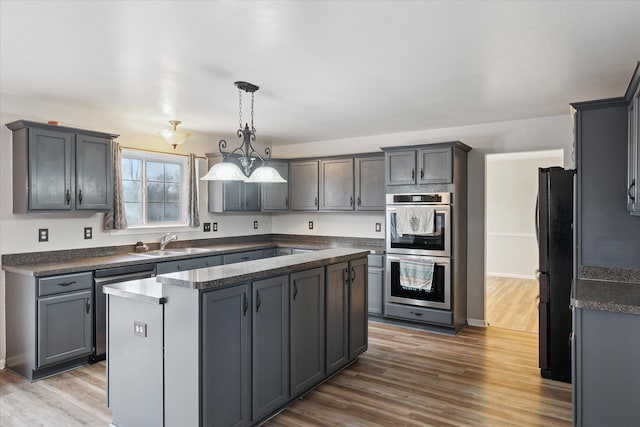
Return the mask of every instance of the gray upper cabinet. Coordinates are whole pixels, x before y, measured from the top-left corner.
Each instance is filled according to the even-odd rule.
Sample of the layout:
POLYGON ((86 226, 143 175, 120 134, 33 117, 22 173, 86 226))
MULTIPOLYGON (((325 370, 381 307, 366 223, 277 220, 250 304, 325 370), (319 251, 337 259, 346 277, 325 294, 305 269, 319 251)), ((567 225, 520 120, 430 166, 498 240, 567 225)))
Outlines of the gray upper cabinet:
POLYGON ((629 163, 628 170, 627 195, 627 207, 629 212, 633 215, 640 215, 640 119, 640 85, 638 81, 640 78, 640 70, 636 68, 636 72, 629 89, 633 89, 633 83, 637 86, 629 102, 628 113, 628 159, 629 163))
POLYGON ((324 378, 325 366, 325 282, 324 267, 291 274, 290 305, 290 370, 290 390, 292 395, 298 395, 309 389, 324 378))
POLYGON ((257 421, 270 414, 289 400, 289 321, 288 302, 289 288, 288 275, 253 282, 252 309, 253 314, 252 321, 252 421, 257 421))
MULTIPOLYGON (((260 199, 261 197, 260 184, 252 183, 247 183, 240 181, 208 181, 208 211, 213 213, 232 212, 251 212, 260 211, 260 199)), ((207 154, 208 162, 208 168, 210 168, 215 164, 223 161, 223 156, 218 153, 213 154, 207 154)), ((232 161, 231 159, 226 161, 232 161)))
POLYGON ((207 292, 202 295, 202 397, 205 404, 202 408, 202 426, 242 426, 250 424, 251 350, 249 299, 249 285, 245 284, 225 289, 207 292))
POLYGON ((291 179, 289 187, 290 189, 290 210, 314 211, 318 211, 319 181, 319 162, 315 160, 310 161, 296 161, 290 163, 290 175, 291 179))
POLYGON ((356 156, 354 159, 355 172, 355 181, 354 179, 356 201, 355 206, 355 210, 360 211, 384 211, 385 207, 385 202, 384 198, 385 194, 385 159, 382 153, 374 156, 360 157, 356 156))
POLYGON ((7 124, 8 128, 13 131, 13 213, 20 213, 81 210, 94 211, 105 211, 111 209, 113 179, 111 149, 112 141, 117 135, 25 121, 18 121, 7 124))
POLYGON ((338 370, 346 364, 349 360, 348 348, 349 300, 349 266, 347 262, 335 264, 326 267, 326 369, 328 375, 338 370))
POLYGON ((320 188, 319 192, 320 196, 320 210, 340 211, 349 210, 354 210, 354 161, 352 156, 347 158, 327 159, 320 161, 320 188))
POLYGON ((391 151, 385 153, 386 163, 386 169, 385 178, 386 185, 410 185, 416 183, 416 177, 415 173, 416 169, 416 151, 412 149, 412 150, 391 151))
POLYGON ((424 148, 418 150, 418 166, 417 180, 418 184, 448 184, 453 182, 453 161, 452 157, 453 147, 441 147, 439 148, 424 148))
POLYGON ((287 183, 266 183, 262 184, 262 211, 285 211, 289 209, 289 161, 282 161, 272 160, 267 164, 277 170, 284 179, 288 181, 287 183))

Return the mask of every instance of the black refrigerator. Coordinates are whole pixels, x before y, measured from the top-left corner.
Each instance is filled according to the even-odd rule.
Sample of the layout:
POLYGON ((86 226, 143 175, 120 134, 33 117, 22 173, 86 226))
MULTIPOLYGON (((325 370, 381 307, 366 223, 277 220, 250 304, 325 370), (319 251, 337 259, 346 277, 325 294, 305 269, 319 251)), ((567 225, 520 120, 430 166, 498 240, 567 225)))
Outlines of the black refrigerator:
POLYGON ((539 254, 539 363, 542 377, 571 383, 571 353, 570 336, 572 329, 572 319, 570 305, 570 298, 573 270, 573 191, 575 170, 567 170, 557 167, 539 169, 538 205, 536 226, 539 254))

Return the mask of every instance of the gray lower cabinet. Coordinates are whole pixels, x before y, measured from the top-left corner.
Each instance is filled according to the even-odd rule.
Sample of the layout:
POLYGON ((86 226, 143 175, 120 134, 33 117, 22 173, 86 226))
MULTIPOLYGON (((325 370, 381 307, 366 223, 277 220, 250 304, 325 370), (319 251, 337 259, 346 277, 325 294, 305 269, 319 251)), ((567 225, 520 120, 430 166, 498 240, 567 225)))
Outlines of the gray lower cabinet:
POLYGON ((88 362, 88 356, 93 352, 93 299, 92 295, 93 277, 92 272, 70 274, 37 278, 5 271, 6 324, 7 337, 6 344, 6 366, 30 380, 34 380, 88 362))
POLYGON ((267 165, 277 170, 280 174, 288 182, 284 183, 262 183, 262 211, 287 211, 289 208, 289 161, 283 161, 271 160, 267 165))
POLYGON ((348 339, 349 311, 349 262, 338 263, 326 267, 326 367, 327 375, 331 374, 347 364, 349 360, 349 343, 348 339))
POLYGON ((574 339, 573 348, 574 354, 573 373, 574 425, 583 427, 596 426, 624 427, 638 424, 638 409, 640 402, 638 391, 640 387, 640 371, 637 364, 640 359, 640 315, 574 308, 574 339))
POLYGON ((161 262, 156 264, 156 274, 165 274, 173 272, 191 270, 201 268, 205 268, 220 265, 223 263, 223 257, 219 255, 195 258, 189 258, 181 260, 161 262))
POLYGON ((13 133, 13 213, 84 210, 89 211, 105 211, 111 209, 113 180, 111 144, 117 135, 20 120, 6 125, 13 133))
POLYGON ((250 424, 251 350, 251 326, 249 306, 250 291, 248 283, 224 289, 204 293, 202 297, 202 382, 202 426, 240 426, 250 424))
POLYGON ((253 282, 252 288, 252 420, 257 421, 271 414, 289 400, 289 316, 288 305, 289 286, 288 275, 253 282))
POLYGON ((368 313, 382 316, 383 298, 384 256, 373 254, 368 256, 368 313))
POLYGON ((354 210, 354 161, 352 156, 345 158, 326 159, 320 160, 319 179, 319 193, 320 205, 318 209, 328 211, 350 211, 354 210))
POLYGON ((310 161, 295 161, 290 163, 290 176, 291 178, 289 187, 290 195, 290 210, 318 211, 319 183, 319 162, 315 160, 310 161))
POLYGON ((325 279, 324 268, 318 268, 291 274, 290 307, 290 344, 291 358, 290 387, 292 395, 298 395, 309 389, 323 379, 325 375, 325 279))
POLYGON ((355 206, 355 211, 384 211, 385 207, 385 159, 383 154, 377 154, 377 155, 357 157, 354 158, 354 179, 356 201, 355 206))
POLYGON ((352 360, 367 349, 368 345, 368 332, 367 293, 367 259, 363 258, 358 260, 350 261, 349 266, 349 359, 352 360))

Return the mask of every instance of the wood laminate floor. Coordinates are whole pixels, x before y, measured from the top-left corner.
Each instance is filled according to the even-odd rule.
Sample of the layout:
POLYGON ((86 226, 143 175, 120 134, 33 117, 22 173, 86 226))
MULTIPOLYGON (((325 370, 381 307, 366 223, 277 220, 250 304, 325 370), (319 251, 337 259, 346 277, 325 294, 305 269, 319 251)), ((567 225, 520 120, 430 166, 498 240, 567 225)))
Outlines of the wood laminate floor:
MULTIPOLYGON (((497 328, 464 328, 457 336, 453 336, 374 322, 369 322, 369 348, 356 363, 289 406, 265 425, 272 426, 552 426, 569 426, 571 422, 571 385, 540 378, 537 366, 537 334, 497 328)), ((110 411, 105 406, 105 366, 102 362, 30 384, 8 370, 0 371, 0 426, 106 426, 111 419, 110 411)))
POLYGON ((487 320, 490 326, 538 333, 538 313, 537 309, 539 290, 538 280, 532 279, 522 279, 488 276, 486 282, 487 320))

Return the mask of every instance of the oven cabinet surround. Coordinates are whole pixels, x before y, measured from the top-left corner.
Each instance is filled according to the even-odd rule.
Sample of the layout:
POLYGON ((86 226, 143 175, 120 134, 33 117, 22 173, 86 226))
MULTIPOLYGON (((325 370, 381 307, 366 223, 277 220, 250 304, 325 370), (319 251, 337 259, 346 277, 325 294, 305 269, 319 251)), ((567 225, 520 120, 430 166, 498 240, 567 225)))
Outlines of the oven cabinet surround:
POLYGON ((180 426, 230 426, 257 425, 355 360, 366 348, 366 284, 367 253, 359 250, 330 249, 321 251, 247 262, 161 276, 146 281, 160 290, 161 297, 154 300, 125 295, 121 291, 133 281, 104 288, 109 300, 109 346, 108 373, 118 372, 115 378, 109 376, 108 389, 109 405, 113 412, 113 425, 119 427, 153 425, 180 426), (229 278, 223 285, 200 289, 176 285, 176 280, 200 280, 203 275, 225 277, 226 272, 241 279, 229 278), (326 350, 334 342, 342 343, 346 337, 346 358, 339 366, 329 367, 326 350), (331 307, 334 301, 343 315, 340 321, 339 339, 333 340, 328 336, 335 332, 331 307), (134 335, 133 321, 147 324, 148 338, 134 335), (163 329, 156 334, 161 335, 164 355, 151 336, 155 322, 163 329), (139 367, 140 358, 152 353, 150 366, 139 367), (330 280, 329 271, 341 270, 339 282, 330 280), (150 306, 153 313, 148 321, 143 315, 150 306), (140 348, 126 342, 122 337, 135 341, 140 348), (124 322, 119 316, 122 312, 130 313, 124 322), (153 396, 156 390, 165 390, 162 396, 153 396), (352 268, 356 271, 350 275, 341 272, 352 268), (259 273, 263 265, 269 272, 259 273), (127 304, 126 311, 117 307, 127 304), (129 365, 127 358, 136 360, 129 365), (254 273, 261 277, 251 279, 254 273), (111 320, 112 313, 119 317, 111 320))
POLYGON ((368 314, 382 315, 383 309, 383 291, 384 269, 384 255, 372 254, 368 256, 368 314))
POLYGON ((262 183, 262 193, 261 208, 263 212, 272 212, 287 211, 289 208, 289 183, 290 179, 289 174, 289 162, 284 160, 270 160, 267 165, 277 170, 280 175, 288 182, 284 183, 262 183))
MULTIPOLYGON (((212 213, 235 212, 259 212, 261 209, 261 191, 260 184, 237 181, 207 181, 208 191, 208 211, 212 213)), ((223 155, 218 153, 206 153, 209 169, 214 165, 223 161, 223 155)), ((229 156, 227 160, 231 162, 235 161, 235 157, 229 156)), ((235 163, 240 167, 239 162, 235 163)))
POLYGON ((13 132, 13 213, 26 213, 74 211, 106 211, 111 209, 113 180, 111 143, 118 135, 20 120, 5 125, 13 132))
POLYGON ((75 366, 86 364, 93 349, 93 299, 92 295, 93 277, 92 272, 44 277, 37 278, 5 271, 6 299, 9 302, 6 307, 7 324, 12 326, 7 335, 7 367, 17 372, 29 380, 33 381, 75 366))
MULTIPOLYGON (((467 321, 467 161, 468 153, 472 148, 459 141, 446 142, 411 146, 383 147, 386 161, 385 168, 387 196, 395 194, 450 193, 451 197, 449 222, 451 227, 450 238, 450 254, 448 258, 451 285, 450 294, 450 309, 423 307, 388 301, 387 296, 389 286, 388 279, 391 273, 387 262, 384 287, 384 317, 426 323, 458 331, 467 321)), ((387 241, 386 253, 387 257, 393 253, 387 241)), ((388 234, 391 226, 387 222, 386 229, 388 234)))
POLYGON ((573 344, 574 358, 574 376, 573 380, 574 406, 574 425, 583 427, 598 426, 627 426, 637 424, 639 399, 638 390, 640 386, 640 371, 637 364, 640 359, 640 314, 619 313, 593 309, 573 308, 574 338, 573 344))

